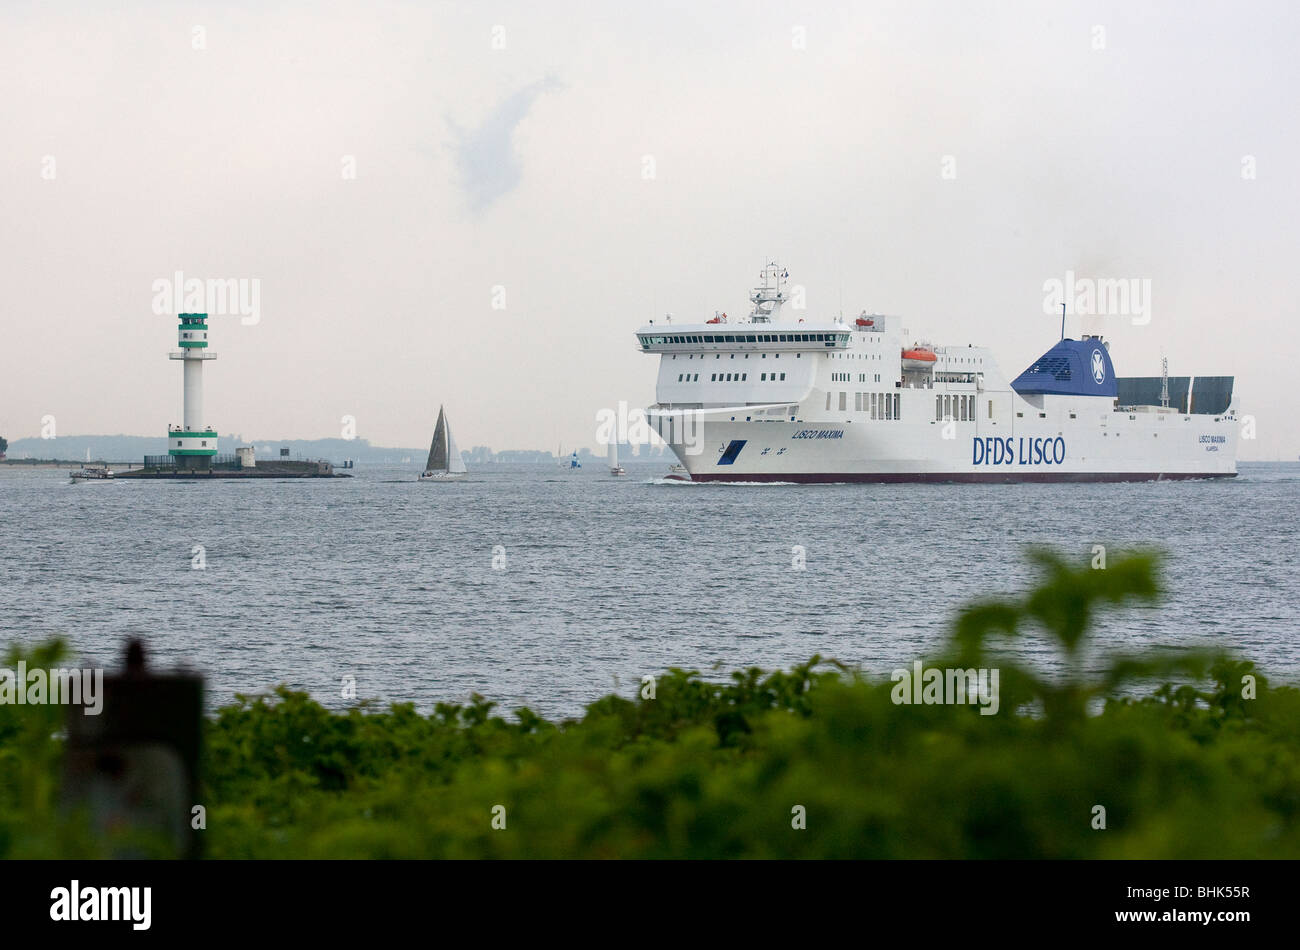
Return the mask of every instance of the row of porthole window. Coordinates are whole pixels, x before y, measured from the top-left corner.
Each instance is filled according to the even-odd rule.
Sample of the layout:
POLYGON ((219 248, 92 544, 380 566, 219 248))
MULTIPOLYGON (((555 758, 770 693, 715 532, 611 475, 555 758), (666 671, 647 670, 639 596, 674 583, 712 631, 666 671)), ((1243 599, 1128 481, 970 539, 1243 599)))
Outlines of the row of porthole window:
MULTIPOLYGON (((973 421, 975 417, 975 395, 952 394, 942 395, 936 394, 936 421, 973 421)), ((989 401, 989 418, 992 418, 992 401, 989 401)))
MULTIPOLYGON (((701 360, 706 359, 708 355, 713 355, 714 359, 720 359, 723 354, 717 353, 712 354, 698 354, 701 360)), ((697 354, 685 354, 688 360, 693 360, 697 354)), ((766 359, 769 354, 765 353, 758 354, 760 359, 766 359)), ((780 353, 771 354, 774 359, 780 359, 781 355, 780 353)), ((737 354, 731 352, 728 357, 734 360, 737 354)), ((672 354, 671 359, 676 360, 680 354, 672 354)), ((742 354, 744 359, 748 360, 751 354, 742 354)), ((793 355, 799 360, 803 354, 797 353, 793 355)))
MULTIPOLYGON (((747 381, 747 373, 713 373, 710 381, 747 381)), ((778 381, 778 374, 780 382, 786 380, 786 373, 762 373, 760 381, 778 381)), ((691 382, 698 381, 699 373, 694 374, 679 374, 678 382, 691 382)))
MULTIPOLYGON (((869 419, 878 420, 894 421, 901 419, 901 393, 856 392, 854 396, 854 412, 869 413, 869 419)), ((838 411, 848 411, 848 392, 838 392, 838 411)), ((828 412, 832 409, 833 393, 828 391, 826 405, 828 412)))

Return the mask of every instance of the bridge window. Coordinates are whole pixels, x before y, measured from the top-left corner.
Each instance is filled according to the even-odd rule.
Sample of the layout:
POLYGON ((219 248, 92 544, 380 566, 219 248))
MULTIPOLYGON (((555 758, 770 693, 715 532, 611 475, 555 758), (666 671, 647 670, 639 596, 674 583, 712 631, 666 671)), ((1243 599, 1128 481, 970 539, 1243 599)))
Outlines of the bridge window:
POLYGON ((786 374, 781 372, 780 376, 780 380, 783 381, 786 379, 786 374))

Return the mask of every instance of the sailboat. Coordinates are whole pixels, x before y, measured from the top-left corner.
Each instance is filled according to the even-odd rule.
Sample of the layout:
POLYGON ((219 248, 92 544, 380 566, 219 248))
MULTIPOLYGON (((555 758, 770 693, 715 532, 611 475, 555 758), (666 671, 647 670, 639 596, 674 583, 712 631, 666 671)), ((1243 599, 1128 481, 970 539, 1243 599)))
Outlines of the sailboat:
POLYGON ((467 472, 463 459, 457 447, 446 419, 445 410, 441 405, 425 470, 420 476, 420 480, 446 481, 463 477, 467 472))
POLYGON ((576 449, 569 457, 562 456, 562 449, 557 446, 556 459, 560 468, 572 471, 582 468, 576 449))
POLYGON ((609 468, 611 476, 624 476, 627 474, 625 469, 619 464, 617 443, 611 439, 608 445, 607 451, 609 468))

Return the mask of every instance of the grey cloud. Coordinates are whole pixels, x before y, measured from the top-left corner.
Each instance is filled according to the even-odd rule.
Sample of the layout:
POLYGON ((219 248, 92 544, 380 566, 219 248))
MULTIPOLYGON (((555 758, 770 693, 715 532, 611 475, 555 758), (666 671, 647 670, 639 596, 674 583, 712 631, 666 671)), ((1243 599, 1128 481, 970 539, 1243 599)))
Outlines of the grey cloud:
POLYGON ((516 187, 522 178, 522 166, 514 145, 514 134, 518 125, 528 114, 537 98, 544 92, 559 88, 560 84, 552 76, 530 84, 510 95, 493 110, 475 130, 464 130, 452 123, 452 129, 456 139, 456 159, 462 186, 474 210, 483 210, 516 187))

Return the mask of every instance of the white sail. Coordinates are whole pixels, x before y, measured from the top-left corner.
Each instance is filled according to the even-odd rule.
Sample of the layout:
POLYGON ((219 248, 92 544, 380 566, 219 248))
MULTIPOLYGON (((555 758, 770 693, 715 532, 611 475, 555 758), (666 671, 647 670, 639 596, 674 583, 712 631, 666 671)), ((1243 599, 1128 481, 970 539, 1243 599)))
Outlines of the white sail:
POLYGON ((612 440, 608 443, 607 455, 609 466, 611 470, 619 468, 617 443, 612 440))
POLYGON ((454 474, 461 474, 466 473, 467 469, 462 456, 457 446, 448 423, 446 431, 448 447, 447 472, 454 474))

